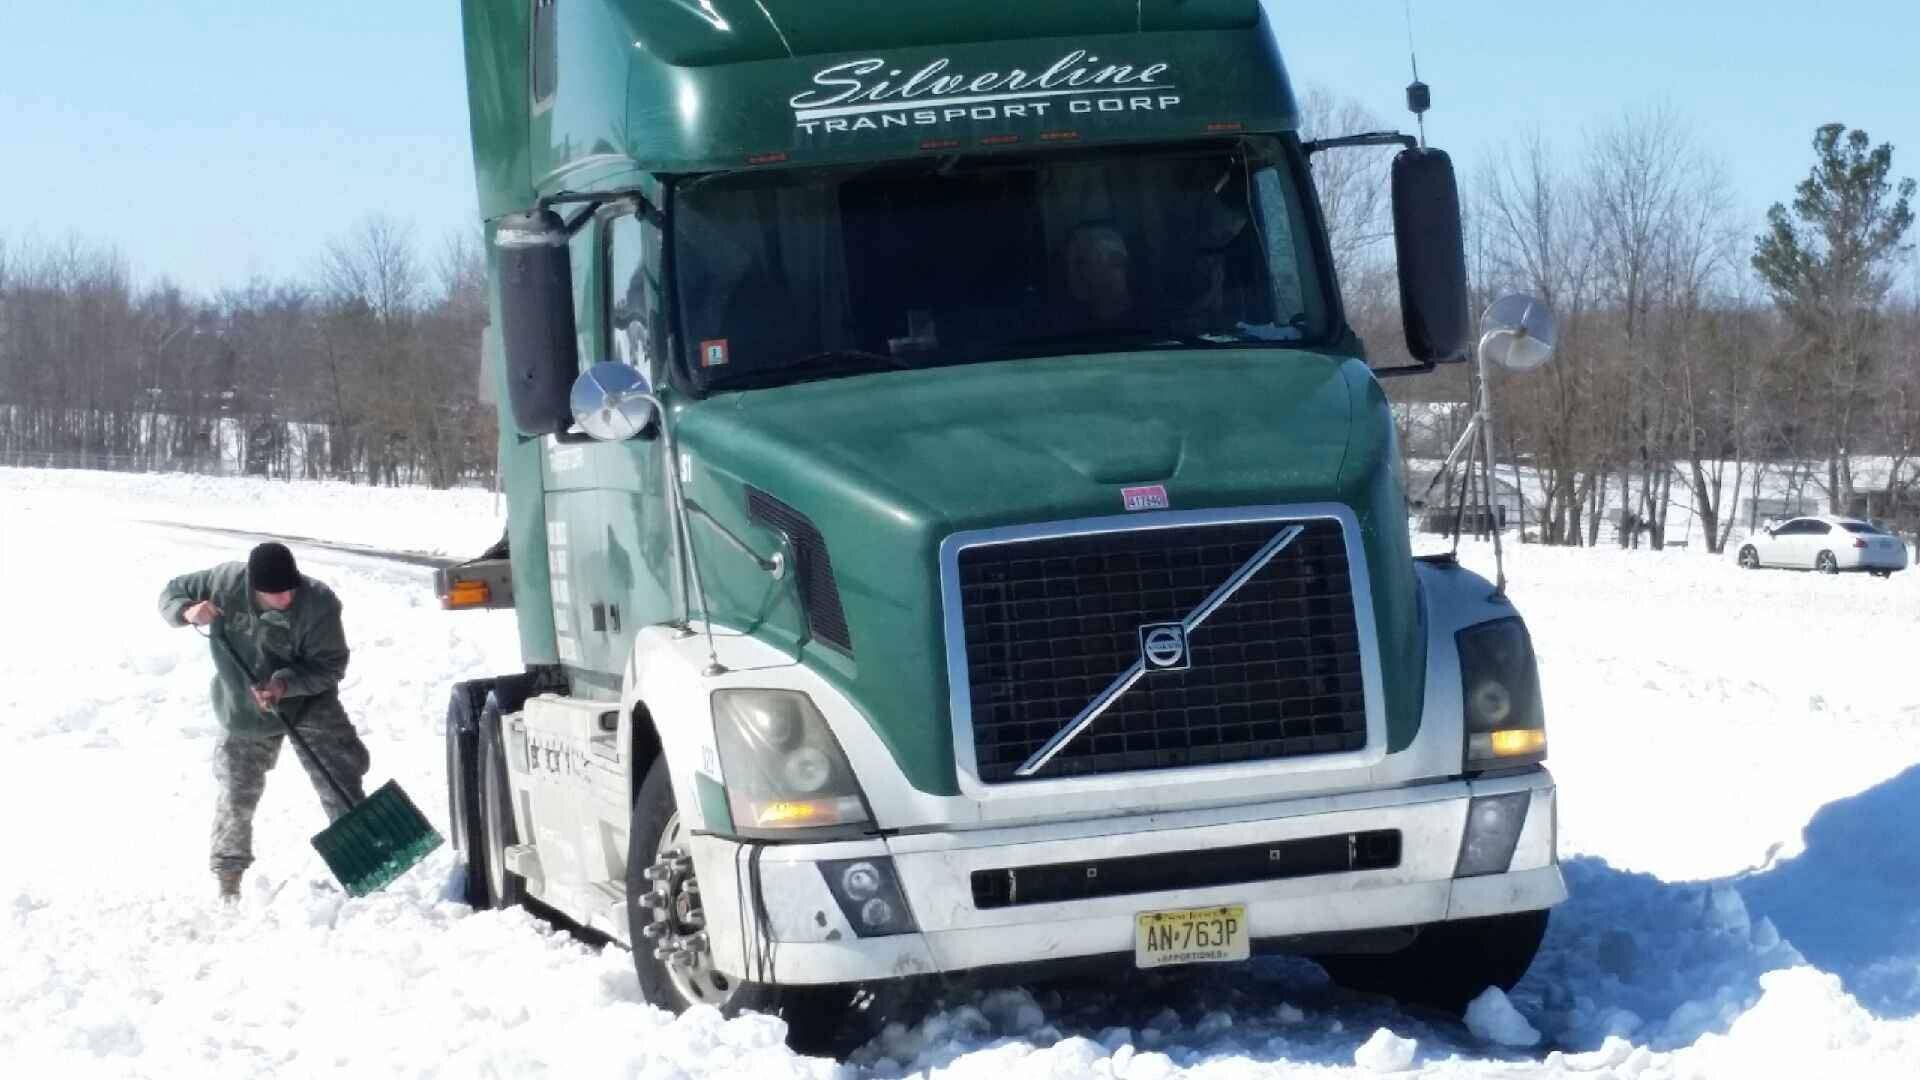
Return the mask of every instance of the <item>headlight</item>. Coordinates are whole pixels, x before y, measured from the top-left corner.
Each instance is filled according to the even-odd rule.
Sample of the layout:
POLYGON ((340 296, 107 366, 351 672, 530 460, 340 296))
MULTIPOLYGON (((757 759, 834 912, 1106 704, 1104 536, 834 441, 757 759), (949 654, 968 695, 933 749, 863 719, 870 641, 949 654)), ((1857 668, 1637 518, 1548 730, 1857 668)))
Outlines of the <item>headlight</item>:
POLYGON ((797 691, 750 689, 715 690, 712 699, 716 737, 729 805, 736 827, 759 830, 807 828, 868 823, 871 817, 847 759, 826 722, 807 695, 797 691))
POLYGON ((1516 617, 1471 626, 1456 633, 1456 642, 1460 660, 1466 737, 1465 767, 1472 771, 1537 763, 1545 758, 1547 748, 1544 713, 1535 658, 1525 624, 1516 617))
POLYGON ((859 937, 886 936, 916 931, 917 925, 900 889, 892 859, 886 855, 852 860, 827 860, 817 864, 843 914, 859 937))

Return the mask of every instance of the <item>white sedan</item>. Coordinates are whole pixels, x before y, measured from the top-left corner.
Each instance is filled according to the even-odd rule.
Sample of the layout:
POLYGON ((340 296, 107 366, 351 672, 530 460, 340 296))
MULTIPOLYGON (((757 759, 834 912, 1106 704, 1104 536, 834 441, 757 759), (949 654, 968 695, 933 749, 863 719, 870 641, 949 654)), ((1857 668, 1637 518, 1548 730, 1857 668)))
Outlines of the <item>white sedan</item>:
POLYGON ((1795 518, 1774 523, 1749 537, 1738 550, 1738 562, 1744 568, 1779 567, 1816 570, 1827 573, 1860 569, 1885 578, 1908 565, 1906 542, 1868 522, 1852 518, 1827 515, 1795 518))

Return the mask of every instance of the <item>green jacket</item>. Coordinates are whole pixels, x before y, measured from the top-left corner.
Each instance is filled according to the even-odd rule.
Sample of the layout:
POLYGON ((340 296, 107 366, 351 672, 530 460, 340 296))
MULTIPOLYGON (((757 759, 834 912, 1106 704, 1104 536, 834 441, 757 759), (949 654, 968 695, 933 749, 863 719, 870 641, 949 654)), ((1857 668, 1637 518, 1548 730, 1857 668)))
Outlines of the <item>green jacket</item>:
MULTIPOLYGON (((205 629, 223 639, 261 683, 278 677, 288 688, 279 706, 280 715, 293 724, 345 716, 336 692, 350 660, 337 596, 326 585, 302 575, 292 606, 284 612, 261 608, 248 584, 245 563, 233 562, 175 578, 163 589, 159 604, 161 614, 171 626, 184 626, 183 610, 199 601, 211 599, 223 614, 205 629)), ((216 713, 227 730, 249 734, 277 734, 284 730, 281 723, 255 706, 248 691, 253 680, 210 640, 209 646, 216 668, 212 692, 216 713)))

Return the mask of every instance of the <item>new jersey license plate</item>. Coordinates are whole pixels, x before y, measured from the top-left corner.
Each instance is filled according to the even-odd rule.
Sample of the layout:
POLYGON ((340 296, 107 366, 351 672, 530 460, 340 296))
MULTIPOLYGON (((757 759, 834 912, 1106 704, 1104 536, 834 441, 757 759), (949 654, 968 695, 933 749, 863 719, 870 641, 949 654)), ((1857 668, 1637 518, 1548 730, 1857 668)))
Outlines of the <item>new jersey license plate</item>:
POLYGON ((1136 967, 1145 968, 1187 963, 1243 961, 1249 958, 1249 934, 1244 905, 1235 904, 1208 908, 1144 912, 1136 914, 1136 967))

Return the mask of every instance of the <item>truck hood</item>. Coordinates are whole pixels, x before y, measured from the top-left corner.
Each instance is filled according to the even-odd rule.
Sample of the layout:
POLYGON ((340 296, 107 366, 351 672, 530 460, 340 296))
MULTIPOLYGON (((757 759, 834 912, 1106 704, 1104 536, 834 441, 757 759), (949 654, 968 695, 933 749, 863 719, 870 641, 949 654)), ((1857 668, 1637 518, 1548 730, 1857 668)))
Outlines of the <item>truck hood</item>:
POLYGON ((716 397, 684 407, 678 426, 690 496, 712 520, 695 517, 695 546, 715 619, 805 655, 808 663, 866 713, 914 787, 930 792, 956 794, 938 554, 940 542, 956 531, 1123 514, 1122 488, 1160 484, 1174 510, 1340 499, 1353 422, 1349 361, 1290 350, 1217 350, 1068 357, 870 375, 716 397), (786 601, 769 603, 767 578, 722 532, 766 553, 788 544, 800 561, 786 601), (780 530, 747 514, 751 487, 785 504, 780 530), (840 649, 820 627, 839 626, 841 615, 850 645, 840 649), (820 541, 797 535, 790 511, 805 516, 820 541))
POLYGON ((717 448, 736 474, 814 518, 832 543, 828 519, 887 534, 916 533, 922 541, 963 529, 1119 513, 1123 486, 1162 484, 1176 509, 1280 501, 1332 491, 1347 447, 1350 425, 1349 391, 1336 360, 1313 353, 1223 350, 1042 359, 838 379, 716 398, 689 410, 683 436, 690 446, 717 448))

